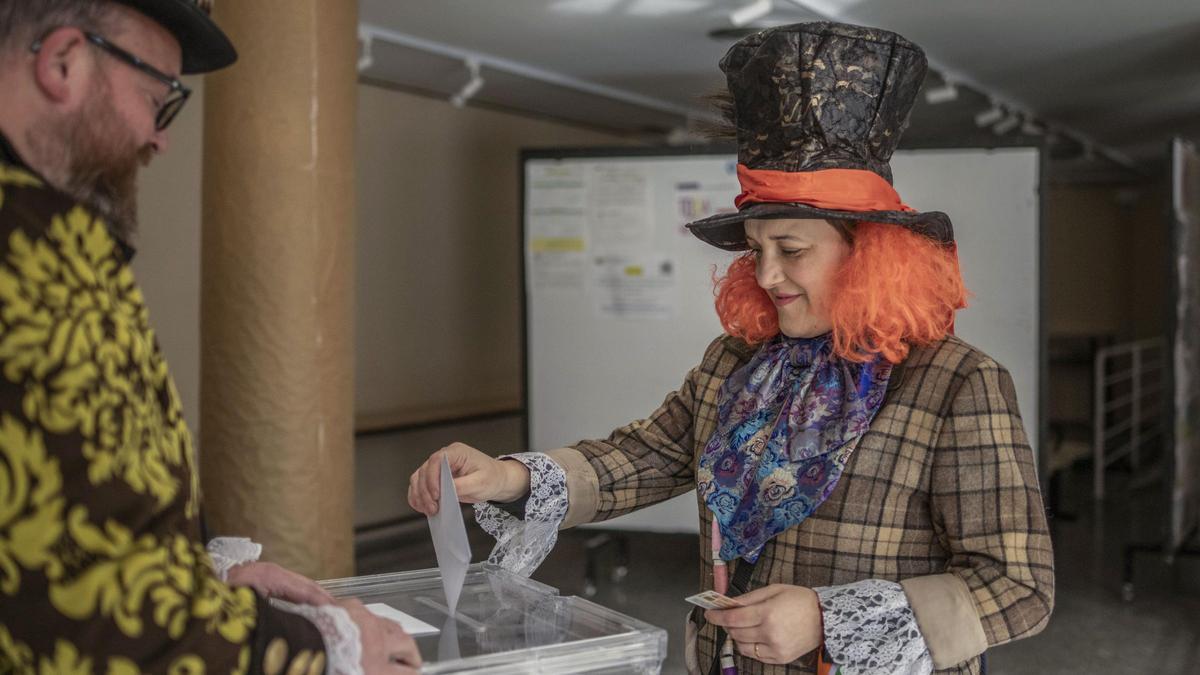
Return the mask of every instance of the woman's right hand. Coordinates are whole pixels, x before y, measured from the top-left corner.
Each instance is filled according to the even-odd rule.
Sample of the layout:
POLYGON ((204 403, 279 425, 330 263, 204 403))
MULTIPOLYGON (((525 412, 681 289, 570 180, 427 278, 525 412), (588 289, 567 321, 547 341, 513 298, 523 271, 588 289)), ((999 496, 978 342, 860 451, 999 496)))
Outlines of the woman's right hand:
POLYGON ((474 448, 461 443, 454 443, 435 452, 411 476, 408 491, 408 500, 411 507, 427 516, 437 514, 439 505, 442 456, 446 457, 453 473, 455 488, 459 501, 463 503, 474 503, 487 501, 508 502, 515 501, 529 492, 529 471, 522 463, 514 460, 497 460, 474 448))

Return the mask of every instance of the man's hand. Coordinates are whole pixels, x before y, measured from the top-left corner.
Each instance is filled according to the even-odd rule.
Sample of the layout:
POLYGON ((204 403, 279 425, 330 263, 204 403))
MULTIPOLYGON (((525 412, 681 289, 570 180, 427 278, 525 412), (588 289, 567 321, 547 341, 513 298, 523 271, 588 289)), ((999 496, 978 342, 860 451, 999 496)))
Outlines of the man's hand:
POLYGON ((331 595, 315 582, 301 575, 270 562, 249 562, 231 568, 227 575, 227 583, 232 586, 247 586, 252 588, 259 594, 269 598, 276 598, 298 604, 321 605, 329 604, 334 601, 331 595))
POLYGON ((707 610, 705 616, 708 621, 725 629, 735 642, 739 653, 767 664, 786 664, 791 663, 819 646, 822 641, 820 607, 816 593, 810 588, 781 584, 775 584, 735 597, 745 606, 726 610, 707 610))
POLYGON ((374 615, 357 599, 336 600, 338 605, 347 611, 351 618, 358 626, 362 648, 361 665, 365 675, 408 675, 417 673, 421 664, 421 658, 415 642, 396 622, 374 615))

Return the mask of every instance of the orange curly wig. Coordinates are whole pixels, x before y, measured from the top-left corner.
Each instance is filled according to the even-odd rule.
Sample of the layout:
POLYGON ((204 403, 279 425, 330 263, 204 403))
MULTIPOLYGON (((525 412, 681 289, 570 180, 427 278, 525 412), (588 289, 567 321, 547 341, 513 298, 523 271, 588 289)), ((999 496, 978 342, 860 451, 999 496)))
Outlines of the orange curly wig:
MULTIPOLYGON (((853 228, 852 251, 837 273, 836 292, 830 304, 834 351, 840 358, 865 363, 879 355, 893 364, 906 359, 911 346, 931 343, 953 332, 955 310, 965 307, 967 295, 955 251, 901 226, 878 223, 857 223, 853 228)), ((778 314, 767 293, 757 285, 755 257, 751 253, 735 259, 723 277, 714 276, 717 312, 726 333, 757 345, 779 334, 778 314)))

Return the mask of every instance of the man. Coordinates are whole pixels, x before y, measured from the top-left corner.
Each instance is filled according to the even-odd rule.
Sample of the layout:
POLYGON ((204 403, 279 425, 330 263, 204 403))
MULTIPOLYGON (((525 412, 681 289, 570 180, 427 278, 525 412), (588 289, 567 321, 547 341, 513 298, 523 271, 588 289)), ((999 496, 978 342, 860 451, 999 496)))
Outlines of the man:
POLYGON ((138 169, 168 147, 167 127, 188 97, 178 74, 206 72, 232 64, 237 53, 207 13, 208 0, 0 0, 0 324, 0 672, 231 672, 301 673, 410 672, 420 664, 415 644, 395 623, 373 616, 357 601, 333 601, 317 584, 277 566, 256 562, 257 547, 244 540, 222 540, 211 558, 200 541, 199 502, 193 450, 174 386, 157 345, 129 265, 136 213, 135 182, 138 169))

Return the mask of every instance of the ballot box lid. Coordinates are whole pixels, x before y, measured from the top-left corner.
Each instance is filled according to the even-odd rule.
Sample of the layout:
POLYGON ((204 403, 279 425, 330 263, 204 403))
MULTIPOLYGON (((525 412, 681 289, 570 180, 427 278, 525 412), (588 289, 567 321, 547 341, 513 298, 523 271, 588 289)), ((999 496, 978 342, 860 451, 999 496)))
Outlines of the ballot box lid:
POLYGON ((383 603, 437 629, 435 633, 415 637, 424 662, 422 673, 658 673, 666 653, 667 631, 575 596, 562 596, 552 587, 511 573, 495 565, 480 563, 469 567, 454 617, 450 617, 438 569, 431 569, 322 581, 322 585, 336 597, 356 597, 366 604, 383 603))

